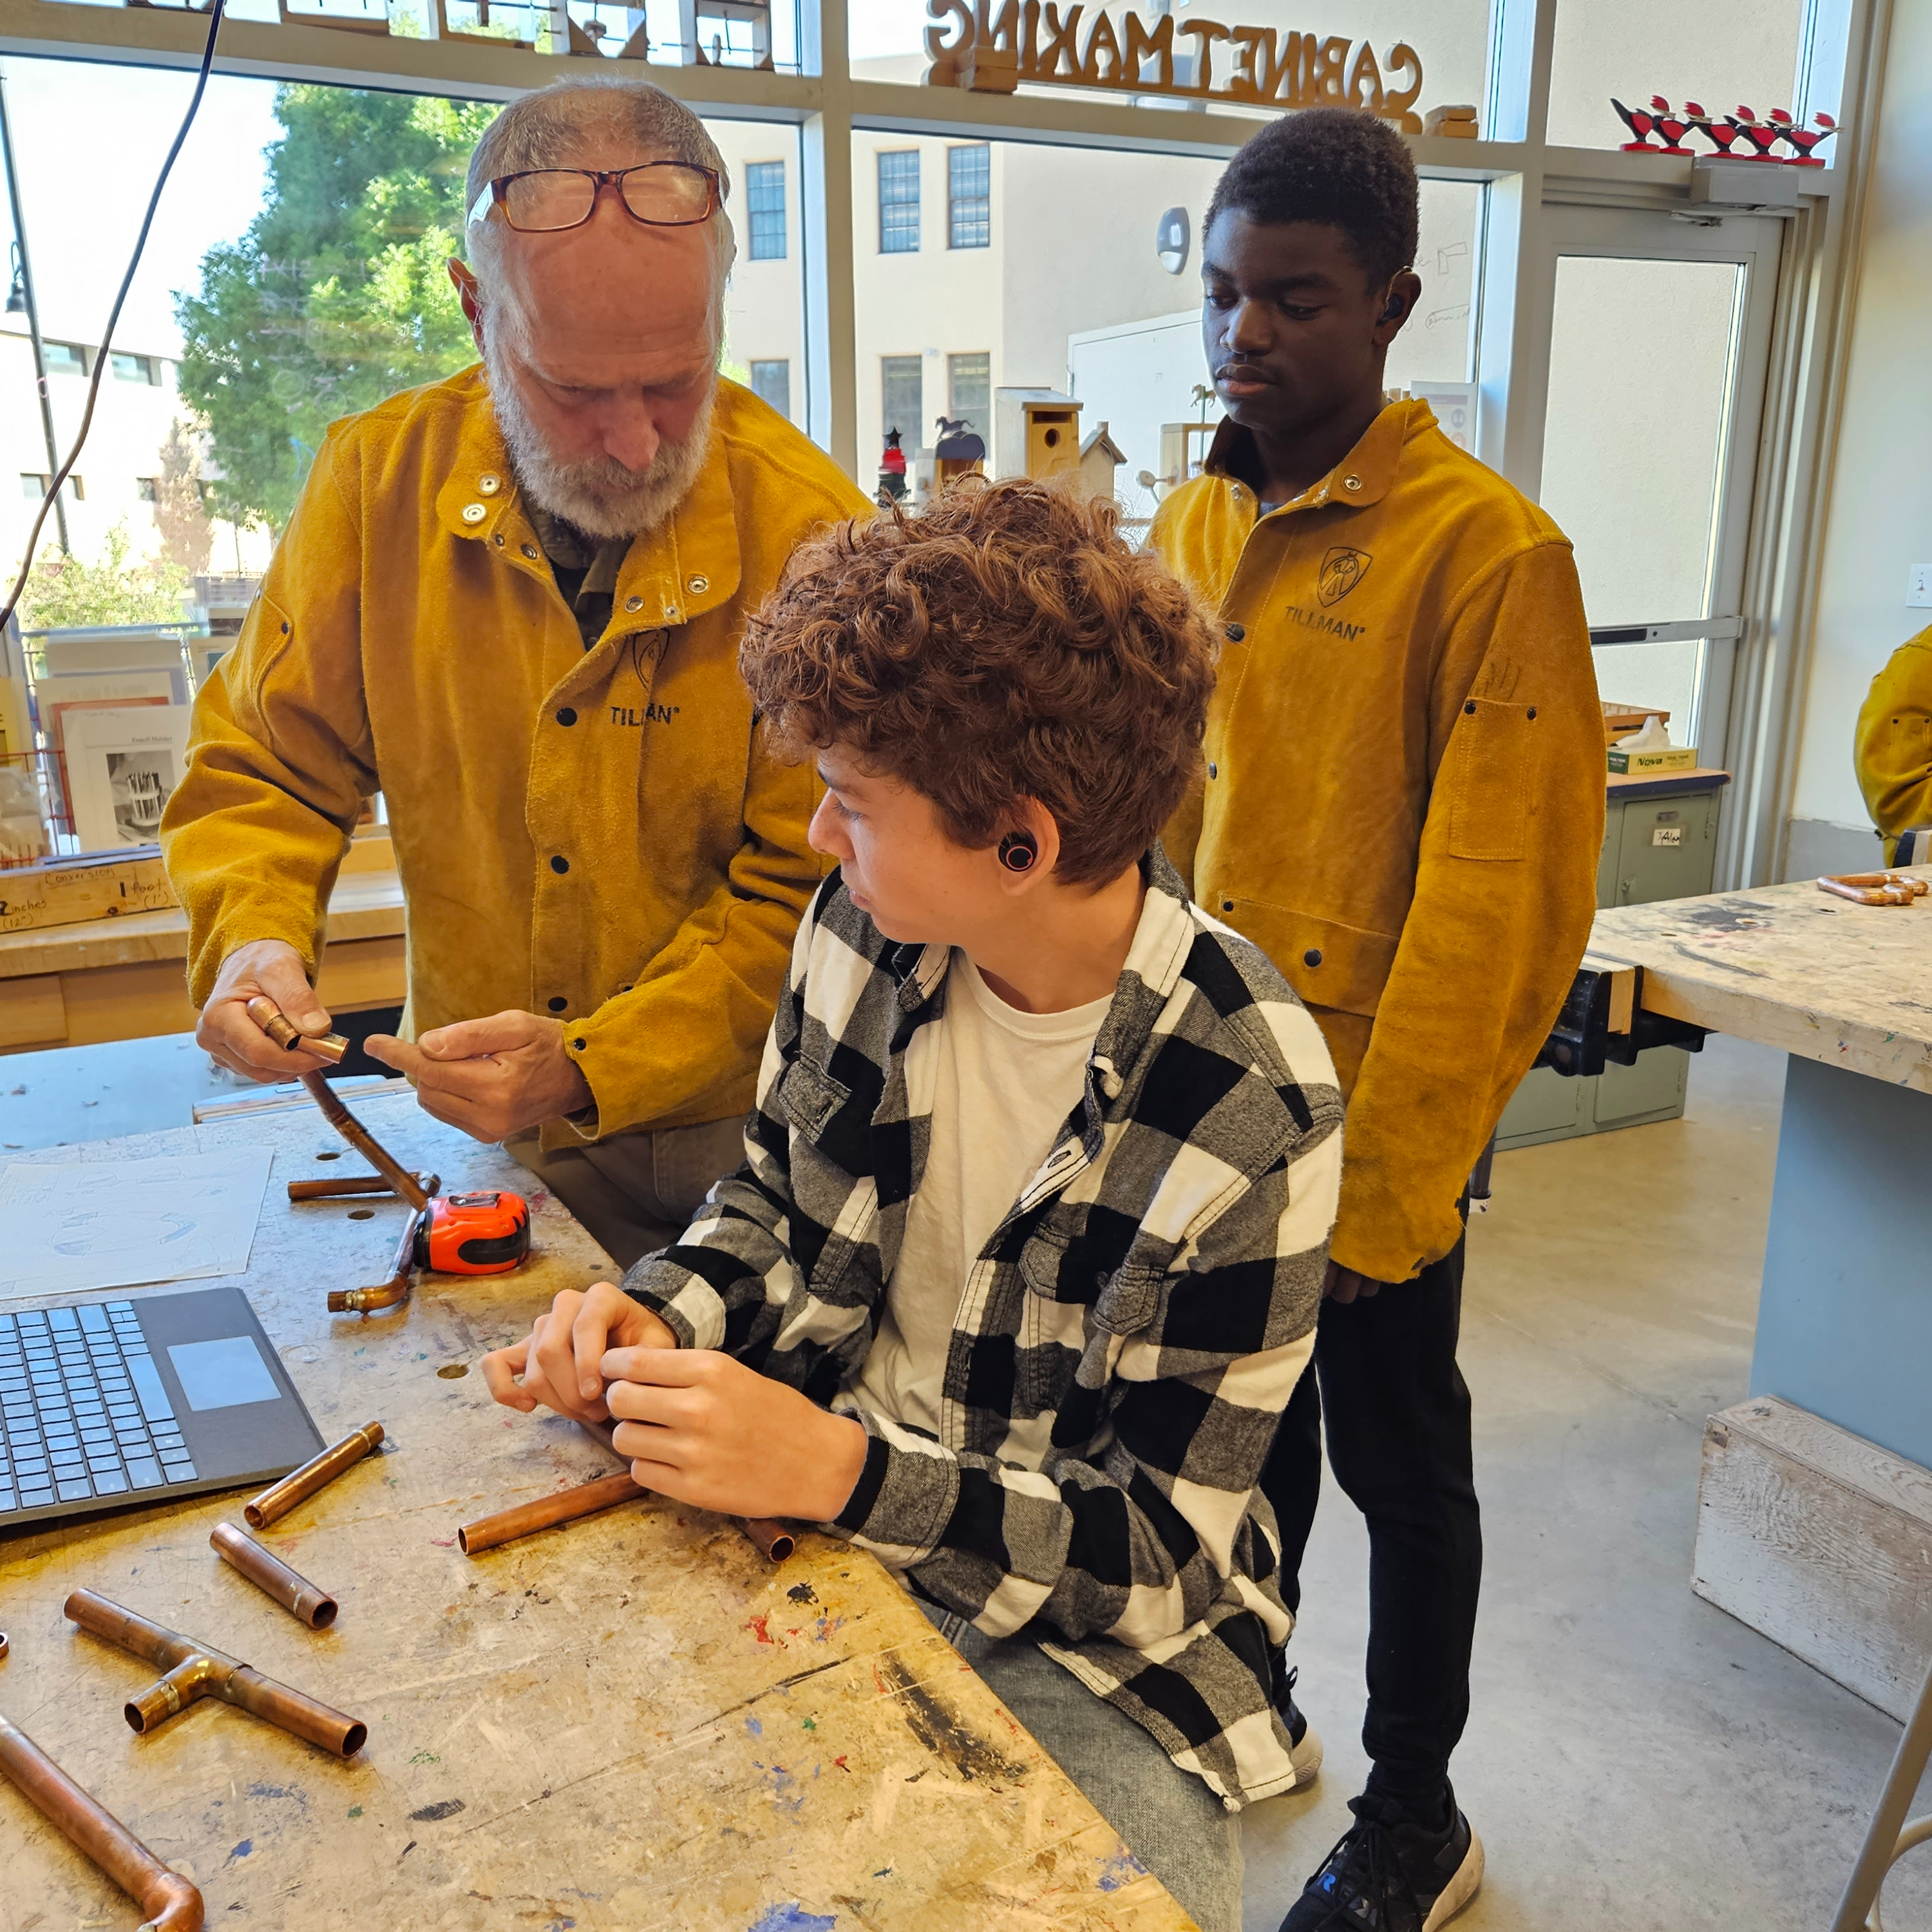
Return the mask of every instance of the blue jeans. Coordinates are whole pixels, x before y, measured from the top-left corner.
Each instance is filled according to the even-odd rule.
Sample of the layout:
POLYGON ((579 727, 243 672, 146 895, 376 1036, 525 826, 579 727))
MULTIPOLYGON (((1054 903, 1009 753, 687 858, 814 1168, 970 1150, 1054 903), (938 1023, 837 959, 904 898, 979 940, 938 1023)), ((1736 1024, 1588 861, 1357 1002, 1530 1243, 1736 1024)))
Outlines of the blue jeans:
POLYGON ((1097 1809, 1126 1845, 1206 1932, 1241 1932, 1244 1864, 1239 1820, 1198 1778, 1179 1768, 1142 1726, 1106 1702, 1030 1640, 989 1639, 962 1618, 922 1603, 926 1615, 1097 1809))

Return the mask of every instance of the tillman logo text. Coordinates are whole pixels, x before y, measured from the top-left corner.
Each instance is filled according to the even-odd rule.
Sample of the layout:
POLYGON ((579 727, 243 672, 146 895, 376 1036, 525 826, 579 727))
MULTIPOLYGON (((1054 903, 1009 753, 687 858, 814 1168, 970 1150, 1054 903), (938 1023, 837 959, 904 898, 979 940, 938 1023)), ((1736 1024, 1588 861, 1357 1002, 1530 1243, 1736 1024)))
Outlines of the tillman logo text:
POLYGON ((1324 556, 1318 573, 1318 595, 1324 607, 1334 605, 1351 592, 1366 574, 1372 561, 1370 554, 1347 546, 1332 546, 1324 556))

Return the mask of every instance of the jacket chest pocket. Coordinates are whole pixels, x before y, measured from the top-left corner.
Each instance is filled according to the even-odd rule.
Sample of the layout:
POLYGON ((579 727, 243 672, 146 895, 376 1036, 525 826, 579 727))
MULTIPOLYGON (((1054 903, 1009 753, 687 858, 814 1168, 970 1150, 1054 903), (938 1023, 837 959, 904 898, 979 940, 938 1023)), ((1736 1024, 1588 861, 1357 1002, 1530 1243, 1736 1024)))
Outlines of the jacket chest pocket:
POLYGON ((1531 790, 1536 752, 1536 706, 1472 697, 1466 701, 1452 737, 1449 757, 1451 790, 1449 850, 1451 856, 1478 860, 1515 861, 1524 857, 1531 790))
POLYGON ((810 1060, 801 1058, 789 1066, 778 1082, 776 1098, 790 1125, 790 1190, 794 1208, 794 1246, 798 1250, 814 1231, 819 1235, 819 1249, 808 1269, 809 1284, 815 1291, 829 1288, 842 1278, 860 1249, 872 1235, 877 1218, 877 1184, 855 1154, 848 1137, 857 1135, 861 1148, 869 1143, 869 1121, 856 1119, 850 1088, 810 1060))
POLYGON ((1071 1384, 1096 1391, 1105 1384, 1124 1341, 1148 1328, 1159 1311, 1164 1289, 1165 1268, 1132 1256, 1110 1268, 1090 1243, 1077 1240, 1064 1245, 1047 1236, 1036 1235, 1022 1251, 1019 1270, 1026 1289, 1016 1348, 1016 1387, 1024 1413, 1032 1414, 1061 1407, 1071 1384))

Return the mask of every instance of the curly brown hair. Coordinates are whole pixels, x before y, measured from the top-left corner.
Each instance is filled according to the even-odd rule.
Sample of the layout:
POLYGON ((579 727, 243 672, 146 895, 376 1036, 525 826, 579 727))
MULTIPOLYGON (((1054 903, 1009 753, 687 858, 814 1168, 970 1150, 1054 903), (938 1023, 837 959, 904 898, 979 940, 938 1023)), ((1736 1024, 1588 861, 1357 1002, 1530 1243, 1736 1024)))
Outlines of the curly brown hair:
POLYGON ((1200 606, 1151 552, 1133 550, 1119 535, 1115 504, 1022 478, 989 484, 970 478, 950 487, 918 515, 895 508, 844 524, 796 551, 776 590, 747 625, 738 660, 746 682, 784 754, 798 759, 836 743, 872 772, 896 778, 931 800, 951 837, 969 848, 990 846, 1027 797, 1051 812, 1060 835, 1058 878, 1097 886, 1116 877, 1150 847, 1196 776, 1216 655, 1216 633, 1200 606))

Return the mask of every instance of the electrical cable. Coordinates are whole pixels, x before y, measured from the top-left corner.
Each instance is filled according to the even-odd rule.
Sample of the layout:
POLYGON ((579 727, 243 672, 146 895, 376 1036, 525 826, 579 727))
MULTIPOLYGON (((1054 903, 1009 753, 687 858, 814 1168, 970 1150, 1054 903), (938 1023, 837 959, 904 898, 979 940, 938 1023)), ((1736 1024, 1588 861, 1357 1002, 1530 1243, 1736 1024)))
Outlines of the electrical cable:
POLYGON ((198 112, 209 76, 226 0, 212 0, 210 25, 194 87, 186 112, 161 166, 126 271, 115 298, 98 353, 80 426, 64 463, 54 477, 29 532, 18 577, 4 607, 0 607, 0 632, 4 632, 20 602, 29 579, 38 544, 48 518, 86 443, 101 383, 110 362, 113 334, 143 253, 164 189, 198 112))

